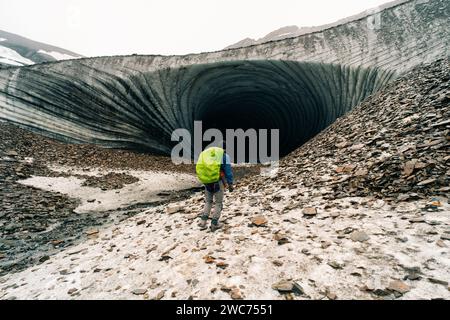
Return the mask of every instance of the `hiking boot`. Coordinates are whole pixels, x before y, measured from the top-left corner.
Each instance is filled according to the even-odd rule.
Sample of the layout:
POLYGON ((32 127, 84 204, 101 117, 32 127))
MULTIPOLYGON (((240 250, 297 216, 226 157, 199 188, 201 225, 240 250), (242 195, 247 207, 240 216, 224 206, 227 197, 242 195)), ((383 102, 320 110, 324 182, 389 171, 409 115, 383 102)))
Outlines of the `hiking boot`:
POLYGON ((211 232, 213 232, 221 228, 223 226, 217 221, 212 221, 210 227, 211 232))
POLYGON ((200 230, 204 230, 207 229, 207 220, 203 220, 203 218, 199 224, 200 230))

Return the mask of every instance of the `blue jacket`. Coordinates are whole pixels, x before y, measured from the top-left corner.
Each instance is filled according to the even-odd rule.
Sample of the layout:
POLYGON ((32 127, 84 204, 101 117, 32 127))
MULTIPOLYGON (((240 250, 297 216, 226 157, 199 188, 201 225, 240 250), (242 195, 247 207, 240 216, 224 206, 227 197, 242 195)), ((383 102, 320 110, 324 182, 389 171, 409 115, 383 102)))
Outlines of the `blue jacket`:
POLYGON ((228 154, 224 153, 221 166, 221 171, 223 171, 225 175, 226 180, 229 185, 233 184, 233 176, 232 171, 230 158, 228 154))

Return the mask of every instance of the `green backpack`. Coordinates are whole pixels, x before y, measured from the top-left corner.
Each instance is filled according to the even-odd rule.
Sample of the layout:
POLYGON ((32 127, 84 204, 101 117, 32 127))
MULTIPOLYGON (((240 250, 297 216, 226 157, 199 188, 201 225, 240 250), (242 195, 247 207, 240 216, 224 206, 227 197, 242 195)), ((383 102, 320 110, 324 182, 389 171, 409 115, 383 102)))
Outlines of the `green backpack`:
POLYGON ((204 184, 208 184, 216 182, 220 180, 220 168, 222 163, 222 159, 224 154, 224 149, 217 147, 212 147, 203 151, 199 156, 196 166, 196 171, 198 179, 204 184))

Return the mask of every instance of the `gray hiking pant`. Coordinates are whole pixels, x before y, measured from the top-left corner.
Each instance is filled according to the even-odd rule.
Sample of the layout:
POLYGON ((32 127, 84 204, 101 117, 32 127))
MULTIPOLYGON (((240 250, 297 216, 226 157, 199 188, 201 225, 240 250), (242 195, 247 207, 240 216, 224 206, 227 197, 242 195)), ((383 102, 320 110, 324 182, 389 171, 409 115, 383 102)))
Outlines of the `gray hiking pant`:
POLYGON ((224 185, 223 182, 219 182, 220 187, 220 191, 215 192, 217 193, 212 193, 205 189, 205 208, 202 217, 203 220, 207 220, 210 214, 212 207, 213 201, 214 199, 215 204, 214 208, 214 212, 211 218, 217 222, 220 217, 223 206, 224 189, 224 185))

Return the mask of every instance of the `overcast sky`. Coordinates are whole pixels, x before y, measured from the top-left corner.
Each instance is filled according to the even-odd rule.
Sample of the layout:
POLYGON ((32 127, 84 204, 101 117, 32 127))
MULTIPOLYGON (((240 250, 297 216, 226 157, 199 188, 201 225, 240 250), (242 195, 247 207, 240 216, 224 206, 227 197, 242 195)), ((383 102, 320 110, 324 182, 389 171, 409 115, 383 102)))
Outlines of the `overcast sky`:
POLYGON ((33 1, 27 0, 0 0, 0 30, 11 32, 38 41, 64 48, 86 56, 114 55, 138 53, 143 54, 182 54, 207 51, 219 50, 246 37, 259 38, 274 30, 287 25, 316 26, 332 22, 377 6, 390 1, 383 0, 222 0, 43 0, 33 1))

